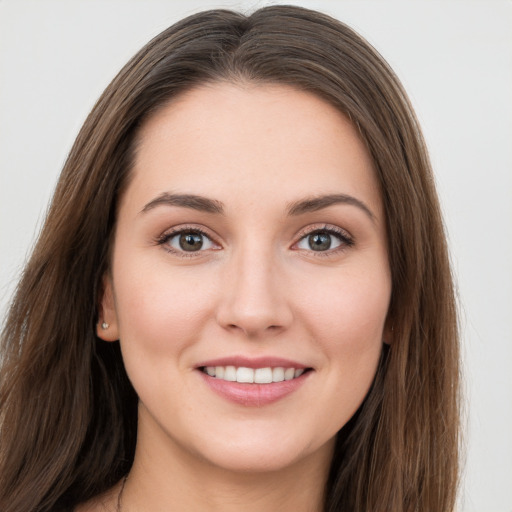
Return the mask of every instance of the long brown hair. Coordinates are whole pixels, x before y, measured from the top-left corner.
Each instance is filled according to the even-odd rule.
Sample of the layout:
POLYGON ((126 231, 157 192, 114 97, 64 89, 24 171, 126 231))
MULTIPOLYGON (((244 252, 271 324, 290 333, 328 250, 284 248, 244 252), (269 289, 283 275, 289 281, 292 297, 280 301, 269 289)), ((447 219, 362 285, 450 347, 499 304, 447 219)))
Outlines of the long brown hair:
POLYGON ((108 266, 117 206, 129 179, 138 129, 149 116, 179 93, 201 83, 227 81, 286 84, 315 94, 334 105, 352 121, 373 158, 387 219, 388 251, 392 277, 392 294, 387 323, 391 338, 384 350, 374 383, 361 408, 339 434, 325 493, 325 511, 449 512, 454 506, 458 472, 459 393, 458 339, 453 289, 443 225, 427 152, 414 114, 399 81, 380 55, 349 27, 325 15, 298 7, 273 5, 246 16, 226 10, 209 11, 190 16, 156 36, 121 71, 104 92, 80 131, 62 172, 44 227, 18 286, 2 335, 0 389, 0 509, 4 512, 48 511, 85 501, 114 485, 131 468, 136 440, 137 397, 125 373, 118 344, 102 342, 95 334, 101 279, 108 266))

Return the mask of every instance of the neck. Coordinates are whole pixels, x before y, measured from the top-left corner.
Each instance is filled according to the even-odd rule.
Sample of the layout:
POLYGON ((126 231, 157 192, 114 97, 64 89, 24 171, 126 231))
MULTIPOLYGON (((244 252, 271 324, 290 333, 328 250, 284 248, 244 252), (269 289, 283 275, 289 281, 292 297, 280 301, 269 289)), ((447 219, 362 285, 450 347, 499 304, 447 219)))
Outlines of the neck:
POLYGON ((217 466, 195 454, 189 452, 167 438, 166 443, 159 434, 147 437, 141 425, 134 463, 126 482, 122 497, 122 512, 134 512, 143 510, 153 512, 173 510, 239 512, 261 512, 271 510, 293 510, 297 512, 317 512, 323 509, 324 490, 328 475, 333 446, 333 441, 314 453, 282 468, 254 471, 249 469, 235 471, 217 466))

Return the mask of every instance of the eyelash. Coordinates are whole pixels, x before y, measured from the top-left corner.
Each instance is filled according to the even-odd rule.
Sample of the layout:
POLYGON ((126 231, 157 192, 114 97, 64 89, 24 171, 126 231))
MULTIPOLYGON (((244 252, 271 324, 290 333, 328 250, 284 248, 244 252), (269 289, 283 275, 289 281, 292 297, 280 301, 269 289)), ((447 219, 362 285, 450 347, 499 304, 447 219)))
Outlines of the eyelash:
MULTIPOLYGON (((338 239, 341 244, 333 249, 328 249, 324 251, 315 251, 312 249, 307 250, 298 248, 294 250, 305 250, 315 255, 315 257, 328 257, 339 253, 353 246, 355 242, 352 236, 342 229, 331 225, 325 225, 321 227, 312 228, 307 228, 300 233, 298 241, 294 243, 292 247, 296 246, 308 237, 315 234, 324 233, 333 236, 338 239)), ((168 252, 183 258, 191 258, 199 256, 207 250, 191 251, 177 250, 168 244, 170 240, 179 235, 186 233, 198 234, 210 241, 212 243, 218 245, 211 236, 204 230, 196 226, 183 226, 166 232, 155 239, 156 244, 164 248, 168 252)))
POLYGON ((169 253, 185 258, 190 258, 197 257, 206 251, 192 251, 188 252, 183 250, 177 250, 171 247, 168 243, 173 238, 179 235, 186 233, 199 234, 213 243, 216 244, 212 237, 202 229, 196 226, 180 226, 180 227, 164 233, 156 239, 156 244, 161 246, 169 253))
MULTIPOLYGON (((336 226, 330 225, 322 225, 324 226, 313 228, 307 228, 301 233, 298 241, 293 245, 296 246, 308 237, 315 234, 324 233, 337 238, 340 243, 338 247, 324 251, 315 251, 309 248, 308 252, 313 253, 315 257, 330 257, 338 254, 355 245, 355 239, 346 231, 336 226)), ((300 248, 295 250, 301 250, 300 248)))

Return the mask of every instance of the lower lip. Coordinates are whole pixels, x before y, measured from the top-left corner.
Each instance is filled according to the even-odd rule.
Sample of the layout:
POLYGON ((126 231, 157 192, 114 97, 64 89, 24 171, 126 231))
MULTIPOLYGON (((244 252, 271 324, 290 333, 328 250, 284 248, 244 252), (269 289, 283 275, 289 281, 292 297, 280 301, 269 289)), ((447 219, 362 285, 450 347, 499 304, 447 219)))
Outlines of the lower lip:
POLYGON ((213 391, 225 399, 239 405, 250 407, 259 407, 273 403, 289 395, 299 389, 312 372, 310 371, 303 373, 300 377, 285 381, 265 384, 256 384, 232 382, 210 376, 200 370, 198 370, 206 383, 213 391))

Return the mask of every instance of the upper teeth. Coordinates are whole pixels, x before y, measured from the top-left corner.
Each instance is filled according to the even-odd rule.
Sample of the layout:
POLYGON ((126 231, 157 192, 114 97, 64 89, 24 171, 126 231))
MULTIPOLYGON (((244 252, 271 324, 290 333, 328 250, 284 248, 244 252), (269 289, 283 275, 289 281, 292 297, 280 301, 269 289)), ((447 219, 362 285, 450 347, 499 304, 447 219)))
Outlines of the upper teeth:
POLYGON ((299 377, 305 371, 302 369, 275 367, 273 368, 269 367, 253 369, 253 368, 229 366, 208 366, 203 369, 210 376, 215 377, 223 380, 242 383, 256 383, 261 384, 284 381, 299 377))

